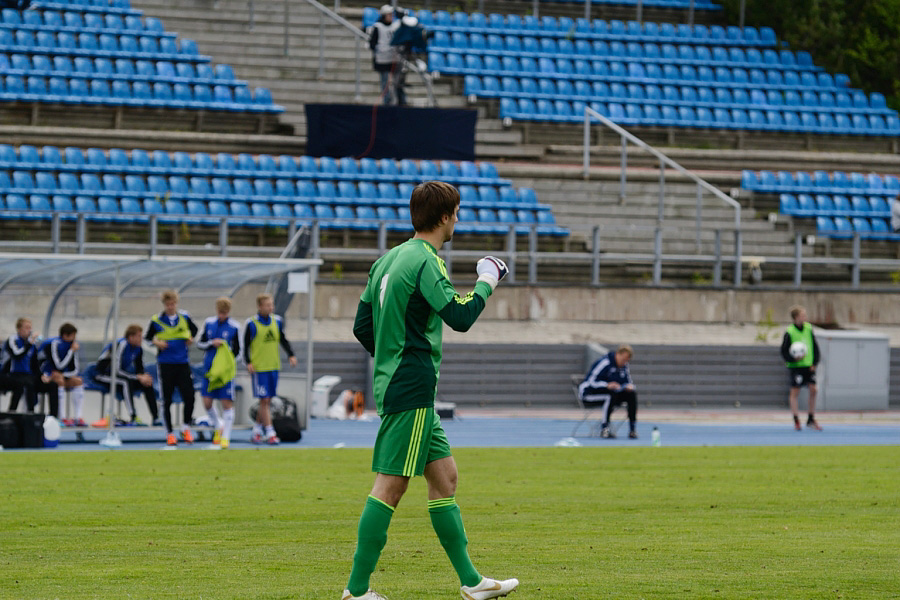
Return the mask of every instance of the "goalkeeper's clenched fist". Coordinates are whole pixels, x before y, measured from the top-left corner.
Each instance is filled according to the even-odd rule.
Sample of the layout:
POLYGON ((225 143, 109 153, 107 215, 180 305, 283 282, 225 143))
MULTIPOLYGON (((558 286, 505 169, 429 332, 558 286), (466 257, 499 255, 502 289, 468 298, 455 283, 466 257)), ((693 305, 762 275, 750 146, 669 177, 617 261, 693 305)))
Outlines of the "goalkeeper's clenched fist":
POLYGON ((504 261, 494 256, 486 256, 478 261, 476 265, 476 271, 478 275, 478 281, 483 281, 489 284, 493 290, 499 282, 508 274, 509 270, 504 261))

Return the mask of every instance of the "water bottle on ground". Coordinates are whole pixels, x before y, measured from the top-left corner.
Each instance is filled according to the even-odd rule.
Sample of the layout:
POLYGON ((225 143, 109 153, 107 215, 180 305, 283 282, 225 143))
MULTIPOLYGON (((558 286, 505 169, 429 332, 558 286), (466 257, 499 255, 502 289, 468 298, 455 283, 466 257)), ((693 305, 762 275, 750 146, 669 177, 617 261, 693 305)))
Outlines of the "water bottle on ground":
POLYGON ((658 427, 654 426, 651 435, 651 445, 655 447, 661 446, 661 438, 660 433, 658 427))

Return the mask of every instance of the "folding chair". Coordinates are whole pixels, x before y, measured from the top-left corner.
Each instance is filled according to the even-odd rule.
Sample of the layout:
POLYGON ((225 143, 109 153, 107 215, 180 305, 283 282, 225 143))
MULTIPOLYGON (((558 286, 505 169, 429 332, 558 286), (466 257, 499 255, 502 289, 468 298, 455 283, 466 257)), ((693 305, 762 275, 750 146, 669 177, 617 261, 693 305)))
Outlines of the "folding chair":
MULTIPOLYGON (((572 388, 577 404, 583 411, 584 415, 582 419, 575 427, 572 432, 571 437, 576 437, 576 434, 580 427, 589 420, 593 411, 599 409, 601 413, 600 418, 590 423, 589 424, 589 437, 600 437, 603 421, 603 408, 606 402, 585 402, 579 392, 579 388, 585 377, 580 374, 572 374, 570 377, 572 388)), ((611 432, 615 435, 621 427, 627 420, 627 417, 616 423, 611 420, 610 425, 611 432)))

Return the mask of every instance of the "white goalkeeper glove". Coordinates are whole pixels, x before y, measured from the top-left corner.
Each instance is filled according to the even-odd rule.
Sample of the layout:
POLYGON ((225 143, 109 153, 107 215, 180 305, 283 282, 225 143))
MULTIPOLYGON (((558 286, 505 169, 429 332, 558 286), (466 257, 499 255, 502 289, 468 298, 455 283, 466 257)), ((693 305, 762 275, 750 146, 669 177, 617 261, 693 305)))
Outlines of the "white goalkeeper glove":
POLYGON ((478 261, 476 265, 476 271, 478 275, 478 281, 483 281, 490 285, 492 291, 502 279, 508 274, 509 270, 504 261, 494 256, 486 256, 478 261))

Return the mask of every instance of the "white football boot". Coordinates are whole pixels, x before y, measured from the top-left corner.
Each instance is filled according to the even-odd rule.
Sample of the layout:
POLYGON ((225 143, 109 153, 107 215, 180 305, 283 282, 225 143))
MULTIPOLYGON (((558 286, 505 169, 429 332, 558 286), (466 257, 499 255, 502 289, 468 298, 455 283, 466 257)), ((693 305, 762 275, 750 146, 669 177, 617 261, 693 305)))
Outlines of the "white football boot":
POLYGON ((473 587, 463 586, 460 589, 462 598, 466 600, 484 600, 506 596, 511 592, 516 590, 519 583, 517 579, 513 578, 506 580, 500 581, 485 577, 481 581, 478 585, 473 587))
POLYGON ((387 598, 375 592, 370 589, 364 594, 360 596, 352 596, 349 590, 345 589, 342 594, 341 600, 387 600, 387 598))

